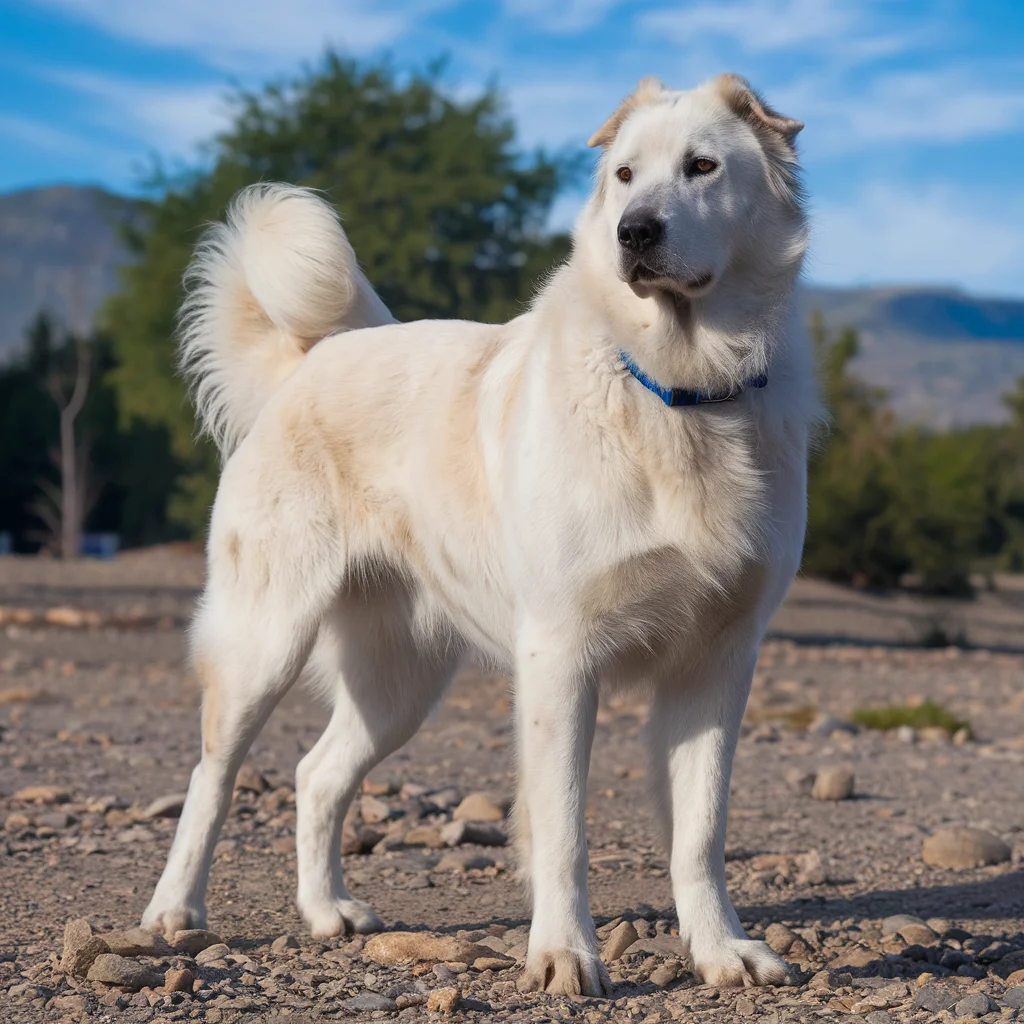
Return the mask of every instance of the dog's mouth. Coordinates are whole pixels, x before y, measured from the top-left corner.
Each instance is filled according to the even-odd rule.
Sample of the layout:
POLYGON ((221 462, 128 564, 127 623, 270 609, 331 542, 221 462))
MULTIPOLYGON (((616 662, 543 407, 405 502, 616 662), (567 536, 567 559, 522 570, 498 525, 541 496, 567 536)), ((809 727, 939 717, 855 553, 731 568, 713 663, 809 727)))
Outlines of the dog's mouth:
POLYGON ((639 286, 644 290, 660 287, 668 290, 680 292, 691 299, 707 292, 714 281, 714 273, 709 271, 691 276, 681 276, 642 261, 637 261, 628 274, 627 281, 631 286, 639 286))

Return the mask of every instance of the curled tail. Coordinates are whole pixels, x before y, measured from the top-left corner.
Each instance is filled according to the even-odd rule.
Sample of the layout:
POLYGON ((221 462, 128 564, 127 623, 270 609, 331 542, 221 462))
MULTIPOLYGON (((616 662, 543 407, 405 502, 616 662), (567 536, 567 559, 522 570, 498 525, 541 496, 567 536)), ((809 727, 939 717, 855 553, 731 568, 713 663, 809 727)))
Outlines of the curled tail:
POLYGON ((196 250, 185 276, 186 293, 179 320, 179 357, 182 370, 189 382, 199 424, 226 456, 243 440, 271 392, 295 369, 308 349, 331 333, 395 322, 360 270, 355 255, 333 208, 312 190, 282 184, 258 184, 244 189, 232 200, 225 223, 212 226, 196 250))

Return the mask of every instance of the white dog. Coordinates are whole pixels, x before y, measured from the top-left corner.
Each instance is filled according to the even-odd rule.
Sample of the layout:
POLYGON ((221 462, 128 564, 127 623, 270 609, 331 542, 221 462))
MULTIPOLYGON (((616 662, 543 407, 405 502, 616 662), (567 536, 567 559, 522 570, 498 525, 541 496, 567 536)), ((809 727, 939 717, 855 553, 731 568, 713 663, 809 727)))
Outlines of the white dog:
POLYGON ((142 922, 155 931, 201 926, 210 861, 240 763, 274 706, 301 674, 329 693, 334 708, 327 730, 297 768, 298 907, 315 936, 379 929, 382 922, 344 885, 338 839, 346 811, 366 772, 411 737, 445 690, 458 661, 470 650, 514 673, 520 788, 516 820, 531 881, 534 913, 522 989, 597 995, 608 990, 588 903, 584 804, 599 686, 644 686, 650 695, 653 777, 671 844, 671 872, 683 951, 705 982, 722 985, 780 982, 787 967, 765 944, 747 939, 725 889, 724 848, 731 763, 762 633, 798 568, 805 525, 805 461, 809 430, 819 413, 814 376, 790 307, 807 240, 793 140, 802 125, 769 109, 741 78, 724 76, 686 93, 646 78, 590 141, 604 148, 594 191, 578 221, 572 258, 555 272, 525 314, 501 327, 456 321, 397 324, 371 289, 331 208, 309 191, 283 185, 254 185, 236 199, 226 225, 215 227, 192 263, 182 347, 200 418, 227 456, 210 526, 208 580, 192 633, 195 668, 203 687, 202 750, 169 860, 142 922))

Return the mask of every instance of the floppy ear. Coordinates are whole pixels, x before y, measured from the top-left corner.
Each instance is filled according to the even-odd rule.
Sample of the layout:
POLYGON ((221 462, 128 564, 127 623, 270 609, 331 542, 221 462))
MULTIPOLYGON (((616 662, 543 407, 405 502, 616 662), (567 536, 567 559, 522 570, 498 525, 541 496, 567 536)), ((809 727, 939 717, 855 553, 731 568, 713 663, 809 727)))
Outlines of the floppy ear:
POLYGON ((657 77, 646 77, 640 80, 634 92, 625 98, 614 113, 606 121, 589 139, 587 145, 592 148, 600 146, 605 147, 613 142, 622 124, 630 114, 643 105, 654 102, 666 89, 657 77))
POLYGON ((783 140, 790 149, 794 148, 796 135, 804 128, 803 122, 781 115, 767 105, 758 93, 752 88, 747 80, 735 74, 723 74, 716 78, 714 84, 719 93, 736 115, 748 122, 757 132, 769 132, 783 140))

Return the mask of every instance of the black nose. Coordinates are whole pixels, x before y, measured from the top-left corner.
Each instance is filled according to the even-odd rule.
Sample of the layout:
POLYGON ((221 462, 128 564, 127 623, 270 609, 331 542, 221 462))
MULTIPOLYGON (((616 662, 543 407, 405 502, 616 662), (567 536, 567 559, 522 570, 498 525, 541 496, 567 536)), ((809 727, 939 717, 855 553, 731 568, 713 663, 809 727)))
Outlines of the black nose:
POLYGON ((641 252, 655 245, 660 239, 663 233, 663 223, 653 215, 638 212, 623 217, 618 226, 618 240, 622 246, 636 252, 641 252))

